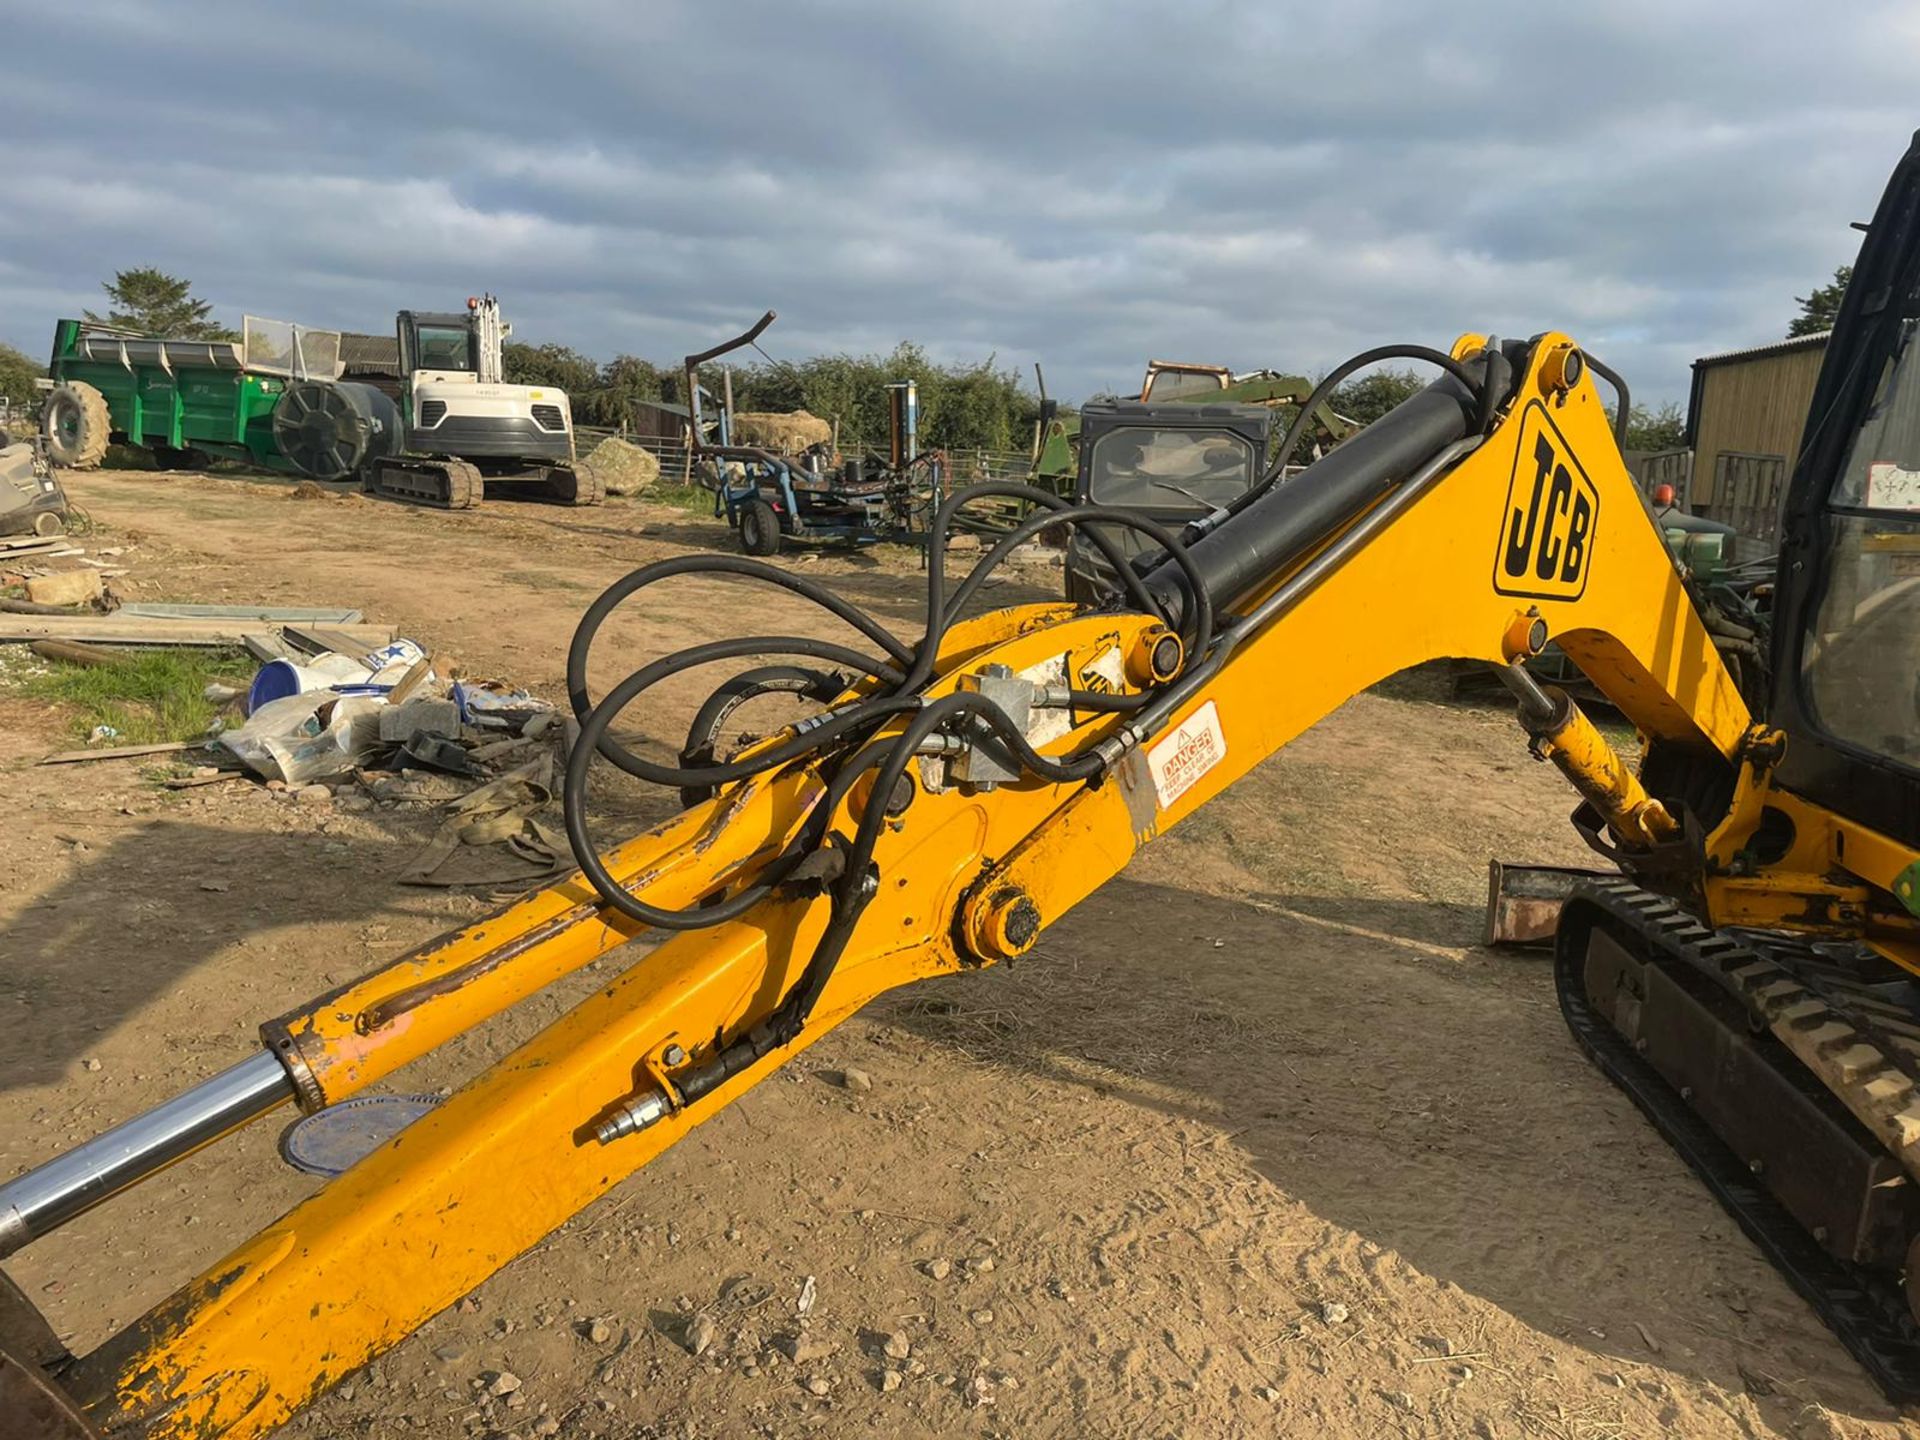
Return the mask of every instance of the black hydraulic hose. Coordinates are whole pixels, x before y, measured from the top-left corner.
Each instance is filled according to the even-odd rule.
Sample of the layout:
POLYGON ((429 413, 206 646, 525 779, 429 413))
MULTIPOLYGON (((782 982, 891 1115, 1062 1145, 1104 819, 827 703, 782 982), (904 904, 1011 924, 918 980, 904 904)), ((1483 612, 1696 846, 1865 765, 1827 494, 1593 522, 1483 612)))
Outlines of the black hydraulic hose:
MULTIPOLYGON (((997 705, 976 694, 960 692, 930 702, 896 737, 876 742, 873 749, 881 754, 872 788, 835 889, 831 919, 801 977, 775 1017, 775 1039, 784 1044, 800 1032, 832 974, 873 891, 871 871, 873 854, 889 817, 886 802, 924 740, 954 721, 968 716, 988 727, 1011 748, 1023 767, 1059 784, 1091 778, 1103 761, 1091 751, 1061 762, 1039 755, 997 705)), ((841 779, 847 783, 870 763, 866 754, 856 758, 841 779)))
POLYGON ((795 665, 771 665, 750 669, 729 677, 711 693, 692 721, 681 753, 683 764, 712 757, 720 727, 736 709, 757 698, 771 694, 794 694, 825 705, 849 688, 849 677, 837 672, 815 670, 795 665))
MULTIPOLYGON (((1037 487, 1009 482, 985 482, 956 491, 936 510, 928 533, 927 627, 916 658, 903 688, 917 689, 931 677, 942 639, 950 623, 945 595, 945 539, 954 513, 980 498, 1010 498, 1027 500, 1052 512, 1064 523, 1072 523, 1071 513, 1081 510, 1053 493, 1037 487)), ((1164 619, 1164 613, 1137 576, 1128 576, 1128 595, 1140 610, 1164 619)), ((1125 562, 1112 538, 1092 529, 1088 535, 1110 563, 1125 570, 1125 562)), ((1011 550, 997 547, 976 565, 967 579, 976 586, 1011 550)))
MULTIPOLYGON (((629 775, 687 793, 744 779, 846 741, 900 714, 917 712, 900 735, 877 743, 836 771, 819 824, 827 825, 857 776, 877 762, 883 769, 875 794, 889 794, 922 741, 941 725, 966 716, 1004 746, 1021 770, 1060 784, 1094 777, 1103 762, 1092 752, 1063 761, 1041 755, 995 703, 968 691, 929 702, 919 693, 933 674, 943 637, 966 603, 1016 546, 1054 523, 1133 528, 1161 547, 1186 587, 1179 628, 1188 656, 1202 656, 1213 641, 1213 606, 1202 575, 1175 534, 1146 517, 1111 507, 1069 507, 1062 498, 1031 486, 989 482, 956 492, 938 508, 931 526, 926 631, 916 647, 905 646, 865 613, 819 586, 759 562, 738 557, 689 556, 640 568, 608 588, 585 614, 568 651, 569 698, 582 727, 568 764, 562 795, 566 831, 582 872, 608 905, 643 923, 667 929, 701 928, 737 918, 769 895, 799 864, 807 847, 797 841, 764 869, 756 882, 727 899, 679 912, 641 902, 615 881, 596 851, 586 828, 587 780, 595 755, 604 755, 629 775), (627 676, 596 705, 586 686, 586 664, 596 632, 619 603, 650 584, 682 573, 732 573, 772 583, 818 603, 879 645, 905 672, 833 643, 795 636, 745 637, 693 646, 662 657, 627 676), (828 679, 798 666, 761 666, 723 682, 701 707, 678 766, 650 762, 612 739, 608 732, 615 718, 650 688, 673 675, 708 662, 747 656, 788 655, 827 660, 879 681, 880 690, 803 721, 783 739, 736 760, 717 762, 696 752, 731 707, 771 687, 818 694, 828 679), (972 501, 992 496, 1027 500, 1039 507, 975 565, 949 601, 945 593, 944 542, 953 515, 972 501)), ((1090 537, 1125 576, 1131 598, 1148 614, 1167 615, 1106 534, 1092 527, 1090 537)), ((881 803, 867 806, 853 852, 862 871, 870 863, 886 807, 881 803)), ((1092 712, 1137 710, 1149 696, 1106 696, 1069 689, 1068 702, 1092 712)), ((844 938, 818 953, 836 956, 844 938)), ((836 917, 847 909, 844 896, 836 903, 836 917)))
MULTIPOLYGON (((1075 525, 1109 524, 1140 532, 1161 547, 1187 578, 1197 602, 1190 609, 1192 630, 1181 637, 1188 655, 1202 655, 1212 642, 1213 608, 1198 570, 1178 537, 1170 529, 1140 514, 1120 507, 1088 505, 1074 507, 1064 523, 1075 525)), ((947 624, 952 622, 967 599, 975 593, 991 569, 1021 544, 1061 520, 1051 513, 1031 516, 1006 535, 973 570, 947 604, 947 624)), ((1165 610, 1157 601, 1150 612, 1165 620, 1165 610)), ((1141 577, 1128 565, 1127 574, 1140 584, 1141 577)))
MULTIPOLYGON (((707 928, 739 917, 769 896, 808 854, 808 846, 791 846, 764 869, 755 883, 723 901, 684 911, 670 910, 639 900, 621 885, 606 867, 586 830, 587 782, 596 745, 606 726, 645 687, 635 685, 645 672, 635 672, 590 713, 569 758, 562 790, 564 824, 575 859, 588 881, 604 901, 627 916, 653 927, 672 930, 707 928)), ((909 707, 910 702, 891 702, 894 712, 909 707)), ((822 811, 823 821, 832 817, 830 811, 822 811)))
MULTIPOLYGON (((883 679, 898 679, 898 673, 846 648, 805 636, 752 637, 710 642, 674 652, 629 675, 594 708, 581 728, 583 738, 591 724, 598 752, 620 751, 613 763, 634 777, 664 786, 721 784, 747 777, 786 762, 859 725, 919 702, 887 693, 854 701, 825 717, 814 717, 795 735, 773 747, 737 761, 699 766, 665 766, 605 742, 609 721, 647 689, 676 673, 718 660, 773 654, 805 655, 845 664, 883 679)), ((586 743, 576 742, 576 752, 586 743)))
POLYGON ((678 557, 638 568, 604 590, 583 615, 568 649, 566 673, 569 701, 577 720, 583 723, 594 705, 587 684, 587 664, 591 648, 601 626, 616 607, 637 591, 662 580, 689 573, 719 573, 759 580, 788 590, 828 610, 879 646, 901 666, 910 666, 916 658, 915 652, 870 616, 823 585, 749 557, 705 554, 678 557))
POLYGON ((1430 347, 1415 345, 1384 345, 1360 352, 1332 370, 1313 390, 1286 431, 1277 454, 1259 484, 1229 504, 1220 520, 1207 527, 1211 529, 1245 509, 1276 483, 1298 447, 1312 417, 1338 387, 1356 371, 1386 359, 1409 359, 1434 364, 1451 374, 1479 399, 1481 408, 1480 422, 1483 429, 1490 419, 1493 402, 1491 387, 1454 356, 1430 347))
MULTIPOLYGON (((849 688, 849 677, 837 672, 814 670, 794 665, 773 665, 750 669, 731 676, 714 690, 692 720, 679 758, 682 766, 714 760, 721 727, 735 710, 757 698, 771 694, 792 694, 826 705, 849 688)), ((683 804, 689 807, 711 797, 712 787, 686 786, 680 788, 683 804)))

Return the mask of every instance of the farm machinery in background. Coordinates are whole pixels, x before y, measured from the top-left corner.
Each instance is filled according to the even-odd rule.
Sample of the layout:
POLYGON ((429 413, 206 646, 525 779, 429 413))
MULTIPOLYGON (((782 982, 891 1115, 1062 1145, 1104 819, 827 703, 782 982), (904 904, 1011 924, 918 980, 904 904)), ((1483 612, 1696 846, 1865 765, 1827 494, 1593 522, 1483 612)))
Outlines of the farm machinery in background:
POLYGON ((770 309, 750 329, 726 342, 683 359, 692 455, 696 471, 714 492, 714 513, 736 530, 743 550, 753 556, 773 555, 786 542, 864 545, 878 542, 915 543, 926 533, 928 519, 944 495, 947 471, 943 453, 918 449, 918 389, 911 379, 889 384, 889 442, 886 456, 841 458, 831 438, 785 452, 765 445, 736 443, 730 372, 723 370, 718 394, 706 388, 700 377, 701 366, 754 343, 777 317, 770 309))
POLYGON ((576 462, 570 402, 563 390, 503 383, 502 344, 509 331, 492 296, 470 298, 465 313, 398 312, 395 337, 351 335, 247 316, 239 341, 151 338, 69 319, 57 322, 49 373, 53 385, 42 411, 42 432, 51 460, 72 469, 97 468, 111 442, 141 447, 167 468, 203 468, 219 457, 322 482, 357 478, 372 495, 453 509, 474 506, 493 486, 574 506, 600 503, 604 492, 590 470, 576 462))
MULTIPOLYGON (((1228 367, 1149 360, 1139 393, 1128 399, 1139 404, 1247 405, 1296 412, 1315 389, 1311 380, 1266 369, 1235 374, 1228 367)), ((1041 398, 1041 419, 1034 450, 1032 483, 1064 495, 1073 491, 1080 476, 1080 442, 1084 422, 1079 414, 1063 413, 1046 397, 1044 377, 1036 364, 1036 376, 1041 398)), ((1304 459, 1311 459, 1353 434, 1359 427, 1324 403, 1315 407, 1312 444, 1304 459)))

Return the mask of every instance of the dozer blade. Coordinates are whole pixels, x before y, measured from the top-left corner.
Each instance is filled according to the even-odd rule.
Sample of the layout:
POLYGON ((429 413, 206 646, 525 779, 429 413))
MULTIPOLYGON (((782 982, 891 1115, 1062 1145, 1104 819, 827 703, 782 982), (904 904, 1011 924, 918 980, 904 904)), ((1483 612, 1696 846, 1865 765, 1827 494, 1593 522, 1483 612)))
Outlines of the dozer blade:
POLYGON ((1569 867, 1516 865, 1494 859, 1490 861, 1484 944, 1491 946, 1552 947, 1562 908, 1576 885, 1583 880, 1610 878, 1612 873, 1569 867))

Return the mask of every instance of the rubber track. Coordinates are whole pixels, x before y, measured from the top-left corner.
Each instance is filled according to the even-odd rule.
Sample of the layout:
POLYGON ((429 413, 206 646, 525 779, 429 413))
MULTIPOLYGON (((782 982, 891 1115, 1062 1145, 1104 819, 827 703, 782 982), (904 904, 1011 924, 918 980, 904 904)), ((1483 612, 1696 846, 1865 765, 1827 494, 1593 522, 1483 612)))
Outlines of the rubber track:
POLYGON ((1897 1276, 1840 1261, 1826 1252, 1749 1172, 1745 1164, 1589 1003, 1584 985, 1585 933, 1601 926, 1644 959, 1654 963, 1683 964, 1725 985, 1728 976, 1755 962, 1787 970, 1780 956, 1760 953, 1758 935, 1714 933, 1671 902, 1624 880, 1581 881, 1567 904, 1555 957, 1556 987, 1564 1018, 1582 1049, 1635 1103, 1723 1204, 1753 1242, 1815 1310, 1890 1399, 1899 1404, 1920 1401, 1920 1336, 1897 1276))
POLYGON ((367 486, 368 492, 380 498, 402 503, 447 509, 464 509, 476 507, 484 495, 484 481, 477 467, 465 461, 451 459, 413 460, 403 458, 380 461, 374 471, 373 481, 367 486), (438 480, 437 497, 418 493, 429 476, 438 480), (389 471, 404 477, 412 484, 399 487, 388 486, 385 477, 389 471))
POLYGON ((553 466, 548 485, 549 491, 559 503, 575 507, 589 507, 603 504, 606 497, 604 479, 597 470, 584 462, 575 462, 569 465, 553 466))

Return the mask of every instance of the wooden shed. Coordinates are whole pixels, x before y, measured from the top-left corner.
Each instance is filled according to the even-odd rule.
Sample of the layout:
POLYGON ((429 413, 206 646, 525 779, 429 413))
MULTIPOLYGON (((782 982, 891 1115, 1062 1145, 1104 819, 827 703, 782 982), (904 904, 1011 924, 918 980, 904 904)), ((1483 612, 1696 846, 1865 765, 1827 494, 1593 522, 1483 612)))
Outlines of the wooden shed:
POLYGON ((1752 348, 1706 356, 1693 362, 1686 437, 1693 454, 1688 510, 1733 525, 1743 535, 1769 544, 1777 538, 1779 505, 1798 454, 1801 432, 1824 356, 1828 331, 1752 348))

